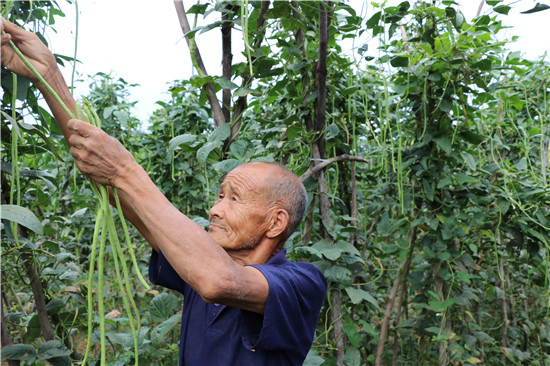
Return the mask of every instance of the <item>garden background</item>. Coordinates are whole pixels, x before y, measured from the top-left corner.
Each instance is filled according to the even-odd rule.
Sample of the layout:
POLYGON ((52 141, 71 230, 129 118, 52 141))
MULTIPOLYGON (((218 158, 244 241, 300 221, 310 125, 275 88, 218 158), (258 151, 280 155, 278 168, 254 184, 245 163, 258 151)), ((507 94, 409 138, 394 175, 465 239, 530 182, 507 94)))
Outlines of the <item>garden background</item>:
MULTIPOLYGON (((136 102, 129 97, 136 83, 102 69, 89 76, 73 72, 75 55, 56 54, 59 64, 70 71, 69 85, 81 77, 89 87, 84 94, 103 120, 103 129, 123 142, 173 204, 204 227, 208 225, 207 213, 216 196, 218 180, 227 172, 242 162, 266 160, 285 164, 300 176, 308 190, 310 203, 303 224, 286 244, 291 259, 314 262, 329 280, 330 287, 306 365, 499 365, 503 364, 550 365, 549 292, 550 221, 549 154, 549 65, 546 55, 528 59, 519 51, 510 51, 503 21, 515 7, 526 17, 548 13, 548 6, 537 2, 479 1, 479 13, 467 20, 458 1, 368 2, 373 10, 366 15, 344 1, 213 1, 174 6, 182 41, 177 45, 195 68, 193 75, 166 85, 167 98, 158 101, 149 120, 137 119, 136 102), (222 49, 219 75, 201 67, 201 56, 211 45, 199 41, 204 32, 218 35, 222 49)), ((76 170, 55 122, 32 84, 2 68, 2 357, 8 365, 44 364, 63 365, 78 364, 86 347, 88 309, 86 295, 95 288, 88 279, 95 214, 94 194, 86 180, 76 170)), ((131 284, 141 323, 137 352, 114 276, 114 263, 107 250, 104 292, 109 365, 133 364, 137 356, 141 365, 174 365, 177 359, 181 297, 161 288, 145 289, 133 275, 131 284)), ((2 15, 43 37, 56 28, 56 21, 66 16, 57 2, 2 2, 2 15)), ((131 228, 131 242, 139 260, 139 271, 146 274, 150 248, 131 228)), ((99 357, 97 324, 100 314, 93 315, 92 363, 99 357)), ((162 69, 162 55, 156 55, 146 73, 162 69)), ((76 2, 67 8, 78 12, 76 2)))

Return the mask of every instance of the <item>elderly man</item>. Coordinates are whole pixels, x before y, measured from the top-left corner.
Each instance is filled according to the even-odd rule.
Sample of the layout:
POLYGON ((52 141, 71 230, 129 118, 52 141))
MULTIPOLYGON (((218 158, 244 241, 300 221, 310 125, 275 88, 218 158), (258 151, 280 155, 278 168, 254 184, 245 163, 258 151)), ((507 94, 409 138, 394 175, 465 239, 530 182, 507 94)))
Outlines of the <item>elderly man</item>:
POLYGON ((174 207, 154 184, 144 170, 118 141, 86 122, 70 119, 53 97, 18 58, 7 43, 11 38, 67 105, 73 107, 75 103, 51 53, 37 37, 12 23, 4 21, 1 54, 2 64, 14 72, 33 80, 46 99, 69 145, 77 166, 84 174, 98 183, 116 187, 120 197, 125 215, 136 227, 153 248, 148 275, 152 282, 181 292, 184 296, 180 342, 180 365, 301 365, 312 343, 316 324, 326 292, 326 280, 317 268, 307 263, 291 263, 285 257, 284 243, 299 224, 304 214, 307 198, 304 187, 294 174, 280 165, 264 163, 248 163, 235 168, 221 182, 217 200, 210 212, 210 225, 208 233, 174 207))

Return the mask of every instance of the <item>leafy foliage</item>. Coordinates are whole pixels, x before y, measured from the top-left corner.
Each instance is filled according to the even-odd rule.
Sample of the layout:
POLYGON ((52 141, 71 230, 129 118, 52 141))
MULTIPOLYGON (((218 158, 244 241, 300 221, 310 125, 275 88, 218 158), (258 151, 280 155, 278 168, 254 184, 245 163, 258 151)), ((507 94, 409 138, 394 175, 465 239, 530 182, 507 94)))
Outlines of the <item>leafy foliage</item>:
MULTIPOLYGON (((230 65, 231 75, 204 75, 173 83, 170 101, 160 103, 145 132, 132 114, 135 103, 126 100, 132 84, 102 72, 90 78, 89 98, 105 121, 109 133, 122 140, 167 197, 185 214, 204 226, 220 177, 242 162, 264 160, 282 162, 304 178, 310 200, 306 220, 286 244, 292 259, 313 261, 330 281, 330 289, 306 365, 435 364, 516 364, 547 365, 550 361, 549 300, 550 210, 548 177, 549 135, 549 63, 543 58, 531 61, 506 50, 506 42, 498 39, 509 6, 500 1, 488 1, 489 11, 467 22, 455 1, 403 2, 396 7, 372 3, 376 10, 367 20, 344 2, 254 2, 206 2, 187 10, 200 16, 219 12, 224 20, 198 26, 191 34, 200 48, 198 33, 225 26, 246 33, 245 62, 230 65), (358 60, 342 52, 342 41, 366 33, 379 40, 378 57, 361 57, 369 44, 358 47, 358 60), (226 95, 226 122, 216 126, 203 86, 209 83, 226 95)), ((91 191, 76 173, 54 126, 53 117, 38 105, 35 90, 18 79, 17 94, 21 104, 12 114, 12 76, 3 68, 2 150, 18 153, 2 156, 3 233, 2 262, 4 321, 13 343, 3 349, 3 357, 27 364, 76 362, 83 347, 87 263, 92 232, 91 191), (48 339, 39 312, 38 287, 54 334, 48 339), (8 221, 11 208, 19 229, 8 221)), ((177 358, 180 299, 170 292, 137 291, 136 298, 142 317, 140 362, 173 364, 177 358)), ((112 364, 132 361, 131 337, 114 288, 107 286, 112 364)), ((34 22, 39 33, 59 15, 55 2, 38 2, 32 11, 25 2, 13 2, 10 18, 34 22)), ((149 249, 136 232, 132 232, 144 272, 149 249)), ((526 15, 547 9, 537 3, 526 15)))

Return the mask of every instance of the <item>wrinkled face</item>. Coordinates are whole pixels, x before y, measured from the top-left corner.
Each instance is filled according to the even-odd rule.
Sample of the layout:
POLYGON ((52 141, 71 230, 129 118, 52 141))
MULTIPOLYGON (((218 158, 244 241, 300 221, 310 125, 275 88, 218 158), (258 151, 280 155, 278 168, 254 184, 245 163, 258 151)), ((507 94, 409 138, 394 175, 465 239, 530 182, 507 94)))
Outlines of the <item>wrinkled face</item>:
POLYGON ((210 224, 209 233, 218 245, 229 251, 234 251, 254 248, 260 241, 267 228, 266 220, 268 211, 268 205, 261 187, 262 183, 269 174, 268 169, 260 165, 243 165, 235 169, 228 174, 220 186, 217 200, 210 212, 210 224))

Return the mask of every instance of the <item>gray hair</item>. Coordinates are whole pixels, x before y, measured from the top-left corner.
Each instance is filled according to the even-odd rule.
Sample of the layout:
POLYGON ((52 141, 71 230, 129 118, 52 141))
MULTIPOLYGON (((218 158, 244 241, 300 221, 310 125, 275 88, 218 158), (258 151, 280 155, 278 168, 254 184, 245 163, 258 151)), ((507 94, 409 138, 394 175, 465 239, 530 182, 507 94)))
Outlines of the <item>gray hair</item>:
POLYGON ((267 162, 270 165, 276 168, 275 173, 268 182, 267 188, 268 192, 267 194, 272 205, 280 207, 286 210, 289 215, 289 226, 285 232, 284 238, 285 240, 292 235, 299 226, 304 216, 308 201, 306 189, 295 173, 283 165, 277 163, 267 162))

